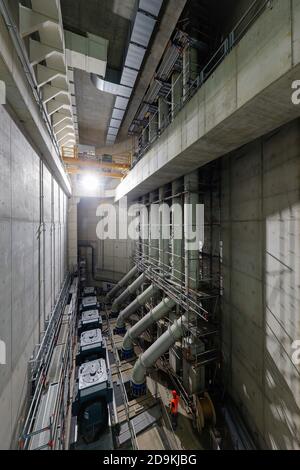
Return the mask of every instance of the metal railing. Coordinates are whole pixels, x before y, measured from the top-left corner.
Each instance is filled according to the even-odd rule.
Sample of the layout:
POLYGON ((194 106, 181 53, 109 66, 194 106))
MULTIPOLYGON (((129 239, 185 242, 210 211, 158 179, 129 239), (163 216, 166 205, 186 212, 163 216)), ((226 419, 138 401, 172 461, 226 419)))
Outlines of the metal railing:
POLYGON ((120 368, 121 364, 117 348, 115 344, 110 324, 108 311, 106 305, 105 310, 106 319, 108 326, 108 333, 112 348, 118 375, 119 379, 121 393, 129 431, 130 433, 132 446, 133 450, 139 450, 134 424, 130 418, 130 414, 129 403, 127 394, 123 379, 122 373, 120 368))
MULTIPOLYGON (((195 94, 204 84, 231 51, 240 41, 256 20, 263 12, 267 7, 271 7, 273 0, 254 0, 254 1, 230 33, 210 59, 208 63, 203 67, 196 79, 191 81, 189 85, 184 87, 184 92, 177 103, 172 102, 172 94, 179 81, 183 80, 187 70, 183 69, 164 98, 166 103, 171 106, 171 109, 162 122, 155 135, 148 139, 150 128, 156 120, 158 127, 159 117, 159 110, 156 110, 151 116, 148 123, 143 129, 139 137, 140 143, 135 153, 136 159, 133 166, 138 162, 158 139, 169 125, 172 123, 179 112, 191 99, 195 94)), ((189 68, 189 63, 187 63, 185 68, 189 68)))
POLYGON ((30 438, 34 422, 37 414, 44 388, 45 381, 50 365, 53 352, 55 345, 55 339, 57 336, 62 317, 69 293, 71 278, 69 272, 65 279, 56 304, 52 312, 42 341, 36 353, 29 363, 31 376, 30 378, 32 386, 33 394, 31 402, 23 429, 21 441, 24 441, 22 445, 23 448, 27 446, 30 438))

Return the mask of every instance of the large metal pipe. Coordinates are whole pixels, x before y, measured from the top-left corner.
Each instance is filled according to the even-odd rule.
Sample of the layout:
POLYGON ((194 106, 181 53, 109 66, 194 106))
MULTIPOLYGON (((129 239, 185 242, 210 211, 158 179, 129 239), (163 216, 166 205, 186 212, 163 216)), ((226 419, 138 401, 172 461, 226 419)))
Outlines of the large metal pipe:
POLYGON ((167 276, 170 274, 169 269, 169 262, 170 264, 169 255, 170 247, 169 249, 170 235, 170 209, 168 203, 164 201, 165 193, 165 188, 161 187, 159 190, 159 196, 160 204, 159 213, 160 211, 159 218, 160 227, 159 236, 159 263, 160 271, 162 275, 167 276))
POLYGON ((138 270, 137 266, 134 266, 110 291, 108 293, 105 300, 108 301, 126 284, 127 284, 138 271, 138 270))
POLYGON ((145 280, 145 273, 143 273, 130 285, 127 288, 113 303, 111 311, 112 313, 116 313, 128 297, 132 294, 142 285, 145 280))
POLYGON ((186 294, 188 294, 190 289, 196 290, 198 288, 199 278, 199 243, 202 237, 200 233, 200 229, 197 225, 200 220, 202 206, 199 205, 198 182, 198 172, 196 171, 184 177, 185 202, 184 207, 184 248, 185 252, 184 263, 184 273, 186 294))
POLYGON ((166 297, 156 306, 151 310, 139 321, 131 328, 127 332, 124 338, 122 350, 124 358, 132 357, 133 353, 133 344, 136 339, 153 324, 158 321, 166 315, 177 303, 171 299, 166 297))
POLYGON ((173 197, 172 206, 172 255, 171 259, 172 271, 172 278, 175 282, 182 283, 183 277, 183 225, 182 202, 182 197, 179 195, 183 188, 182 180, 178 179, 172 183, 172 193, 173 197))
POLYGON ((163 335, 160 336, 139 358, 135 364, 132 375, 132 388, 133 394, 137 396, 140 395, 145 394, 146 390, 146 373, 149 368, 154 365, 157 360, 178 340, 183 336, 189 319, 184 315, 172 324, 163 335))
POLYGON ((147 289, 137 296, 135 300, 119 313, 117 320, 115 329, 117 333, 121 334, 121 333, 125 332, 125 322, 127 318, 128 318, 140 308, 140 306, 144 305, 149 298, 155 294, 159 290, 154 285, 150 285, 147 289))
POLYGON ((159 204, 156 202, 158 197, 157 193, 153 191, 150 195, 149 223, 149 255, 150 263, 154 264, 158 264, 159 256, 159 241, 160 221, 159 204))
POLYGON ((140 220, 141 239, 142 243, 142 253, 143 259, 146 263, 147 262, 149 258, 149 217, 148 198, 149 197, 145 196, 142 199, 142 203, 145 209, 141 211, 140 220))

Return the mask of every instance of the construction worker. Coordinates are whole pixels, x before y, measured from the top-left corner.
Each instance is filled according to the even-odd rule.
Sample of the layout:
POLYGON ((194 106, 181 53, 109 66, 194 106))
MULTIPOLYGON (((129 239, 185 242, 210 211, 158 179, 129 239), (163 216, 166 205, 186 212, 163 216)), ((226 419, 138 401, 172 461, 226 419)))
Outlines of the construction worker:
POLYGON ((178 412, 179 400, 179 396, 175 390, 173 390, 172 393, 172 398, 170 402, 170 406, 171 420, 174 431, 175 429, 176 431, 178 419, 178 412))

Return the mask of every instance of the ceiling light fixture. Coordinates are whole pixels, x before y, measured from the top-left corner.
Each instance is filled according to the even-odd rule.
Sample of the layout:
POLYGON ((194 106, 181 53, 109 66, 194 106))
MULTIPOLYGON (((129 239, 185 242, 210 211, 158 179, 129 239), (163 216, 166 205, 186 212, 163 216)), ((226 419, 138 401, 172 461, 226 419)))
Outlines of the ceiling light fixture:
POLYGON ((92 191, 96 190, 100 186, 100 182, 99 177, 93 174, 88 174, 84 175, 81 181, 81 184, 84 189, 88 191, 92 191))

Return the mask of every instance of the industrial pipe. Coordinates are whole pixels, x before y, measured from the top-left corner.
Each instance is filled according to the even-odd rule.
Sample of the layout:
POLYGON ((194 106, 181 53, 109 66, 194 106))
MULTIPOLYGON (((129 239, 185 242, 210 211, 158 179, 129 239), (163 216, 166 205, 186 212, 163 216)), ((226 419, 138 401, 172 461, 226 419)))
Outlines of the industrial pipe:
POLYGON ((199 242, 203 242, 203 237, 200 233, 200 229, 203 229, 204 225, 203 219, 201 228, 197 226, 198 220, 198 215, 201 215, 200 210, 198 189, 199 183, 198 175, 197 171, 184 177, 185 200, 184 209, 184 268, 185 286, 186 294, 188 295, 190 289, 197 290, 199 282, 199 242))
POLYGON ((188 318, 184 315, 170 326, 168 327, 167 331, 156 340, 139 358, 135 364, 132 375, 132 391, 135 396, 139 396, 146 393, 146 370, 151 367, 174 343, 184 335, 185 330, 185 326, 188 322, 188 318))
POLYGON ((143 273, 130 285, 127 288, 119 297, 117 297, 113 303, 111 311, 113 313, 117 313, 119 309, 128 297, 132 294, 142 285, 145 280, 145 273, 143 273))
POLYGON ((172 280, 181 284, 183 279, 183 260, 182 256, 183 248, 183 228, 182 205, 182 198, 179 191, 182 191, 182 182, 180 179, 172 182, 172 194, 173 198, 172 211, 172 239, 171 243, 172 249, 171 261, 172 271, 172 280))
POLYGON ((176 304, 176 302, 167 297, 151 310, 139 321, 131 328, 127 332, 124 338, 122 350, 123 358, 129 358, 133 356, 133 344, 135 339, 137 338, 153 324, 158 321, 166 315, 176 304))
POLYGON ((154 285, 150 285, 147 289, 138 296, 137 296, 135 300, 119 313, 119 315, 117 319, 115 331, 117 334, 121 334, 125 333, 125 322, 127 318, 128 318, 135 312, 140 308, 140 306, 144 305, 149 298, 155 294, 159 290, 154 285))
POLYGON ((138 271, 138 270, 137 266, 134 266, 115 286, 107 293, 105 300, 107 302, 126 284, 127 284, 138 271))

